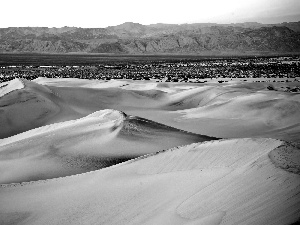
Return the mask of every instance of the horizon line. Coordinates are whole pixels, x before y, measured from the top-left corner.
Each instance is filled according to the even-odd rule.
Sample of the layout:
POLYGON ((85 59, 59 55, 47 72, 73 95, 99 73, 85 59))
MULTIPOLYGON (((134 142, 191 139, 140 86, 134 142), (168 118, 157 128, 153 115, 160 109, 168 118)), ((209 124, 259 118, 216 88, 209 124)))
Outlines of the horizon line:
POLYGON ((269 25, 275 25, 287 23, 300 23, 300 21, 287 22, 273 23, 264 23, 252 21, 245 21, 247 22, 228 23, 207 22, 203 22, 187 23, 159 23, 147 24, 143 24, 136 22, 124 22, 120 24, 116 25, 112 25, 104 27, 90 27, 70 26, 67 25, 59 27, 52 26, 54 27, 40 26, 16 26, 0 27, 0 29, 11 28, 58 28, 56 29, 63 28, 67 28, 65 27, 72 28, 80 28, 87 29, 94 28, 103 29, 111 27, 114 27, 126 24, 136 24, 144 26, 163 25, 175 25, 179 26, 184 25, 205 24, 210 25, 208 24, 217 25, 225 25, 244 24, 249 24, 254 23, 252 24, 269 25))

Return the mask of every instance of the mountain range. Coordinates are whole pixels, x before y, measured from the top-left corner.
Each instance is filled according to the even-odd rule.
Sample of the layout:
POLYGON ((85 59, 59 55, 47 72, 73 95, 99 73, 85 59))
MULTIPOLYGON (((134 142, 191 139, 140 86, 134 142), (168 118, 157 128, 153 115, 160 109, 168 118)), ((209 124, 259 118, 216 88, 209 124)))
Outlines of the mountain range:
POLYGON ((192 24, 159 24, 145 25, 129 22, 120 25, 103 28, 88 28, 66 27, 58 28, 36 27, 18 27, 0 28, 0 52, 28 52, 51 53, 105 53, 128 54, 188 54, 211 55, 234 54, 234 55, 245 54, 290 53, 296 53, 300 52, 300 22, 295 22, 276 24, 262 24, 254 22, 231 24, 200 23, 192 24))

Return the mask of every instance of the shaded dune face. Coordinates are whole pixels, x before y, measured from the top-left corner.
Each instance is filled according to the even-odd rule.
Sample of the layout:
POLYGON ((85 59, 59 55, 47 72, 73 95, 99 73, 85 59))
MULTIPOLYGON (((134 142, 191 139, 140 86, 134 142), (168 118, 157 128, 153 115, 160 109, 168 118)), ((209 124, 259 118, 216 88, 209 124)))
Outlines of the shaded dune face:
POLYGON ((174 138, 174 140, 168 142, 174 142, 181 137, 184 139, 190 139, 190 141, 196 140, 202 137, 202 141, 217 139, 217 138, 205 136, 206 135, 199 135, 184 131, 149 120, 140 117, 132 116, 126 116, 126 118, 123 123, 123 126, 120 132, 119 136, 123 138, 146 138, 144 139, 151 138, 161 138, 163 134, 165 138, 174 138))
POLYGON ((124 113, 113 110, 102 110, 80 119, 54 124, 39 128, 5 139, 0 140, 0 168, 1 172, 0 179, 1 183, 12 183, 53 178, 95 170, 117 164, 135 157, 181 145, 185 145, 190 143, 211 140, 216 138, 189 133, 148 120, 138 117, 128 116, 124 113))
MULTIPOLYGON (((236 224, 278 224, 287 225, 295 223, 299 218, 299 211, 300 197, 299 192, 300 182, 299 175, 278 166, 269 155, 278 149, 287 147, 291 145, 276 139, 239 139, 211 141, 179 147, 131 160, 109 168, 79 175, 51 180, 18 184, 0 185, 0 197, 3 204, 0 204, 0 213, 3 225, 18 222, 22 224, 125 224, 154 224, 163 225, 206 224, 210 225, 219 224, 231 225, 236 224)), ((296 165, 290 161, 296 152, 284 150, 286 156, 281 159, 283 163, 296 165)))

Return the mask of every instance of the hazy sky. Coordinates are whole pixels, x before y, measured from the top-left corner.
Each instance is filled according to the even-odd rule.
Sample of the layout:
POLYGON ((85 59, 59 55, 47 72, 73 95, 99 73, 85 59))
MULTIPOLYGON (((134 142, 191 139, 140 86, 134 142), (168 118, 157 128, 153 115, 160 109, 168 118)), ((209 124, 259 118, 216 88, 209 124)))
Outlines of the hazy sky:
POLYGON ((207 22, 226 23, 249 22, 275 23, 296 21, 300 21, 300 0, 184 0, 180 1, 176 0, 86 0, 52 0, 48 1, 40 0, 1 0, 0 27, 44 26, 49 27, 75 26, 78 27, 105 27, 120 24, 126 22, 135 22, 143 24, 164 23, 182 24, 183 23, 203 23, 207 22))

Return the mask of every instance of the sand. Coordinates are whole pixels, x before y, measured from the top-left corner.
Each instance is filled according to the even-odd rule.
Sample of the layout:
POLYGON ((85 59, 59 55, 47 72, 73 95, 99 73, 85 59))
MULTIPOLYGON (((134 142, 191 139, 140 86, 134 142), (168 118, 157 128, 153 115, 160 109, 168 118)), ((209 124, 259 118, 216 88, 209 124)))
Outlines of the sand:
POLYGON ((214 81, 204 83, 165 83, 150 81, 112 80, 108 81, 69 79, 53 79, 39 78, 33 81, 16 79, 0 85, 0 224, 168 224, 172 225, 191 224, 291 224, 299 221, 300 209, 300 152, 299 148, 300 134, 300 94, 281 91, 286 85, 293 87, 293 82, 272 84, 276 90, 268 90, 269 83, 231 81, 220 84, 214 81))
POLYGON ((6 82, 0 83, 0 97, 2 97, 10 93, 11 92, 24 88, 24 86, 23 82, 19 79, 15 78, 14 80, 6 82))
MULTIPOLYGON (((112 109, 124 112, 130 115, 137 116, 190 132, 220 138, 236 138, 259 137, 274 138, 289 141, 299 141, 300 121, 300 94, 280 91, 271 91, 266 88, 270 85, 275 85, 278 90, 286 85, 293 86, 292 82, 286 83, 274 83, 240 82, 234 81, 220 84, 212 82, 204 84, 186 83, 164 83, 149 81, 115 80, 105 81, 93 80, 37 78, 34 82, 23 80, 24 88, 12 92, 8 95, 2 96, 0 103, 1 108, 0 117, 1 125, 0 138, 4 138, 35 128, 59 122, 78 119, 100 110, 112 109)), ((296 87, 298 82, 293 82, 296 87)))
POLYGON ((299 192, 300 182, 299 175, 284 170, 276 166, 269 158, 268 154, 286 143, 273 139, 231 139, 233 140, 211 141, 172 149, 156 154, 136 159, 104 169, 79 175, 43 181, 9 185, 2 185, 0 190, 1 204, 0 208, 2 224, 56 224, 201 224, 289 224, 298 220, 300 199, 299 192))
POLYGON ((186 132, 151 121, 141 118, 127 115, 119 111, 113 110, 101 110, 80 119, 63 122, 45 126, 38 128, 4 139, 0 139, 0 157, 1 161, 0 166, 0 183, 15 183, 53 178, 76 174, 95 170, 106 167, 143 155, 168 149, 174 147, 202 141, 212 140, 215 138, 186 132))

